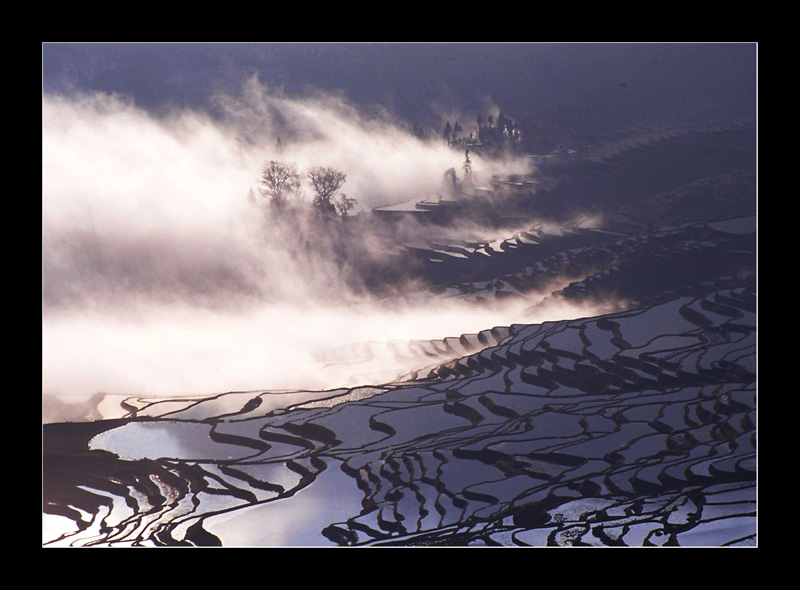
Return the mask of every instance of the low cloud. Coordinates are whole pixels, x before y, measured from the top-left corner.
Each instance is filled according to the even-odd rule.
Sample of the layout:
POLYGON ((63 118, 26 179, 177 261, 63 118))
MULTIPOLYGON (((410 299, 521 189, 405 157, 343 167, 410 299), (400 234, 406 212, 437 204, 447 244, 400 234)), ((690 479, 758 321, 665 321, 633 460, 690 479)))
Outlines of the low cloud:
MULTIPOLYGON (((250 200, 261 165, 272 158, 293 162, 303 171, 322 164, 348 173, 343 192, 356 199, 360 210, 426 196, 440 188, 445 169, 460 166, 464 156, 439 142, 420 141, 384 112, 359 110, 340 97, 316 94, 293 98, 250 79, 237 96, 217 95, 213 114, 181 109, 154 115, 115 95, 43 96, 43 393, 86 397, 99 391, 148 395, 192 394, 246 389, 329 388, 345 377, 310 369, 321 351, 356 342, 441 338, 526 320, 517 308, 499 307, 468 311, 456 306, 390 312, 351 307, 354 298, 340 264, 324 256, 307 256, 295 249, 299 229, 263 212, 250 200)), ((473 173, 477 178, 527 170, 522 161, 489 161, 473 155, 473 173)), ((361 245, 374 253, 382 246, 373 234, 361 245)))

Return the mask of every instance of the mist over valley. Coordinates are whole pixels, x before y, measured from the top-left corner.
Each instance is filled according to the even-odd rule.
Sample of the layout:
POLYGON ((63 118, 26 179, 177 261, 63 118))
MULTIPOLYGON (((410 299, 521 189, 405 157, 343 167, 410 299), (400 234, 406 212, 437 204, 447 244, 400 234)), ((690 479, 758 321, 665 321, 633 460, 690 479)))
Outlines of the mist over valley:
POLYGON ((755 545, 756 254, 756 45, 744 43, 408 43, 208 44, 44 43, 43 53, 42 138, 42 381, 44 437, 43 545, 223 545, 231 546, 405 545, 755 545))

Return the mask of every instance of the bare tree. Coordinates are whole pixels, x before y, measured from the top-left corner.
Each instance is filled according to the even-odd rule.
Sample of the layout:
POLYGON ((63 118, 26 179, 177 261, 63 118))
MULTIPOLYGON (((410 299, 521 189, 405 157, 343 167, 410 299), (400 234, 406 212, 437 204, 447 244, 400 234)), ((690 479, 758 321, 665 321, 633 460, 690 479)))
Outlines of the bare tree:
POLYGON ((346 181, 346 174, 338 170, 328 167, 315 167, 309 171, 308 177, 316 194, 314 204, 318 212, 324 216, 335 216, 337 213, 336 203, 333 201, 333 197, 346 181))
POLYGON ((344 218, 348 216, 351 209, 355 207, 357 200, 344 194, 342 194, 339 199, 335 202, 335 206, 336 210, 340 216, 344 218))
POLYGON ((260 179, 262 187, 262 194, 270 198, 273 205, 280 206, 283 204, 288 195, 296 191, 300 185, 300 178, 295 165, 273 160, 263 166, 260 179))

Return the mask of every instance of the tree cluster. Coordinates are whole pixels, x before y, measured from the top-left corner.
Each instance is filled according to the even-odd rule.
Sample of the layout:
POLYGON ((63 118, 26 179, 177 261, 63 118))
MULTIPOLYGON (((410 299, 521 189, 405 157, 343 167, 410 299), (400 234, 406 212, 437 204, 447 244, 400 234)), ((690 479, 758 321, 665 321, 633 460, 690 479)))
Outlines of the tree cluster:
POLYGON ((447 121, 442 133, 443 138, 451 147, 462 147, 479 143, 484 146, 490 147, 503 144, 518 143, 522 140, 521 130, 514 121, 501 112, 496 119, 490 115, 485 119, 479 113, 476 118, 476 125, 468 136, 464 135, 464 130, 457 120, 451 127, 450 121, 447 121))
POLYGON ((478 125, 478 136, 481 141, 485 143, 504 141, 510 141, 519 142, 521 139, 521 133, 514 121, 500 112, 495 122, 492 116, 488 116, 485 124, 483 124, 480 114, 477 119, 478 125))
MULTIPOLYGON (((314 210, 323 218, 340 217, 347 217, 356 204, 357 200, 339 192, 346 181, 346 173, 333 168, 317 166, 308 170, 305 176, 314 194, 312 202, 314 210)), ((295 164, 272 160, 263 165, 259 181, 261 194, 274 209, 283 209, 290 202, 298 204, 303 202, 302 191, 303 179, 295 164)))

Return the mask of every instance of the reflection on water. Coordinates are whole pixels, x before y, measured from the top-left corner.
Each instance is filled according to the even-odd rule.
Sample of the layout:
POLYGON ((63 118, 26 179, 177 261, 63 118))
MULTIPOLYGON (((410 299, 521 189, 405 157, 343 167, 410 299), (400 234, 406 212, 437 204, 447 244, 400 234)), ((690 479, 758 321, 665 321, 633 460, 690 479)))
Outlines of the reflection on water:
POLYGON ((689 326, 655 308, 524 327, 497 344, 439 367, 425 379, 370 391, 370 396, 343 390, 327 399, 265 412, 258 402, 266 393, 232 394, 240 403, 236 413, 204 414, 201 402, 163 418, 86 425, 102 431, 79 436, 55 425, 46 431, 45 482, 46 541, 56 545, 203 545, 276 546, 400 544, 747 544, 755 540, 755 376, 747 367, 755 352, 755 290, 747 279, 739 286, 721 289, 701 298, 684 297, 671 307, 689 326), (46 446, 59 440, 92 449, 89 453, 46 446), (642 337, 646 326, 654 337, 642 337))

